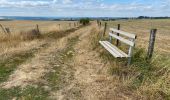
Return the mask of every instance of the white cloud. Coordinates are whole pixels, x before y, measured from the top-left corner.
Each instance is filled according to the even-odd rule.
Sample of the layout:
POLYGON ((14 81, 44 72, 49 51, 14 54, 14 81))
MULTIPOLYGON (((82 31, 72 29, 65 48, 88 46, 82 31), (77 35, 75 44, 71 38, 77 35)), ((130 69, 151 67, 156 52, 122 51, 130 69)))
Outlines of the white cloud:
POLYGON ((45 6, 49 6, 50 4, 50 2, 44 1, 11 1, 5 0, 1 0, 0 3, 0 7, 23 7, 21 8, 26 7, 34 7, 45 6))
MULTIPOLYGON (((49 16, 51 10, 51 15, 55 14, 56 15, 61 14, 70 15, 75 14, 76 16, 80 16, 84 15, 88 16, 92 15, 96 16, 117 16, 121 15, 123 16, 127 15, 131 13, 135 15, 153 13, 159 12, 160 13, 166 10, 167 11, 169 11, 170 7, 170 0, 147 0, 150 1, 150 2, 139 0, 129 3, 118 3, 111 2, 113 3, 107 3, 103 0, 33 0, 0 0, 0 10, 1 8, 6 9, 7 7, 10 14, 10 9, 14 9, 17 11, 15 12, 23 10, 22 12, 25 11, 25 13, 28 13, 27 10, 33 8, 31 9, 38 8, 40 12, 42 9, 46 11, 46 12, 43 13, 48 13, 49 16)), ((36 11, 32 10, 30 11, 34 12, 36 11)))
POLYGON ((65 4, 72 3, 72 0, 63 0, 63 4, 65 4))

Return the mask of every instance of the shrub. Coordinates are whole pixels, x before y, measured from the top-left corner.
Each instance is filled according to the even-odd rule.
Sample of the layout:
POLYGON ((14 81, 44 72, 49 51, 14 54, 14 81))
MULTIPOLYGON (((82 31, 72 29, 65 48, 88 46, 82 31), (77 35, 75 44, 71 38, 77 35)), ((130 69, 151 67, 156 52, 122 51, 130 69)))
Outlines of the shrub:
POLYGON ((40 32, 38 30, 34 29, 27 31, 22 31, 20 34, 22 40, 31 40, 36 38, 40 38, 41 36, 40 32))
POLYGON ((87 25, 90 23, 90 19, 88 18, 83 18, 81 19, 80 20, 80 24, 87 25))

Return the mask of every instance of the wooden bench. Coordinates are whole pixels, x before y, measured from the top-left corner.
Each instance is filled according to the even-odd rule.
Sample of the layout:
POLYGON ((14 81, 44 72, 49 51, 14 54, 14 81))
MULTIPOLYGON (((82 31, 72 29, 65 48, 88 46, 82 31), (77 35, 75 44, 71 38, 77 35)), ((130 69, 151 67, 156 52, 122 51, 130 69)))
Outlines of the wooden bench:
POLYGON ((128 64, 129 66, 131 62, 132 52, 135 45, 135 40, 137 36, 133 34, 119 30, 112 28, 110 28, 110 31, 112 32, 109 33, 110 41, 99 41, 100 44, 108 51, 116 58, 128 58, 128 64), (128 54, 127 54, 118 48, 118 46, 113 45, 112 42, 112 38, 118 39, 117 40, 122 42, 130 46, 129 49, 129 50, 128 54), (117 35, 115 34, 113 33, 117 33, 117 35), (125 37, 122 37, 123 35, 125 37), (128 38, 123 38, 126 37, 128 38), (120 35, 118 35, 119 33, 120 35), (121 34, 122 36, 120 36, 121 34))

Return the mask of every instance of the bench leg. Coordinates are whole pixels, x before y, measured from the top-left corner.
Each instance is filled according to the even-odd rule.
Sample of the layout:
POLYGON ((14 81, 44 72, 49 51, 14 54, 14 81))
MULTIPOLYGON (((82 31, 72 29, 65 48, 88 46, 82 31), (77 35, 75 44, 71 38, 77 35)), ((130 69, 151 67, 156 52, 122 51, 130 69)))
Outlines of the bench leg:
POLYGON ((126 65, 130 66, 132 58, 130 57, 128 57, 128 64, 126 65))
MULTIPOLYGON (((128 67, 131 63, 132 57, 133 47, 134 46, 130 46, 128 56, 129 56, 128 59, 128 67)), ((132 39, 130 40, 134 42, 136 40, 132 39)))
POLYGON ((110 35, 109 40, 111 44, 112 42, 112 37, 110 35))

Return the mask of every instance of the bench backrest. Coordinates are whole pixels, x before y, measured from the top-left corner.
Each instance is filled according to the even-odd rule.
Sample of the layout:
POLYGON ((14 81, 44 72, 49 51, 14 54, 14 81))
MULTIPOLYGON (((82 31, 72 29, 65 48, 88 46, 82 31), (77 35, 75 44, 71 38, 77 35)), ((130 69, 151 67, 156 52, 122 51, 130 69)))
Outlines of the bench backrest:
POLYGON ((138 37, 134 34, 133 34, 119 30, 112 28, 110 28, 111 31, 117 33, 121 34, 119 35, 119 36, 114 34, 110 32, 109 35, 110 36, 115 38, 128 45, 132 47, 136 46, 135 45, 135 41, 134 40, 138 37), (120 35, 122 35, 128 38, 130 39, 127 39, 121 36, 120 35))

